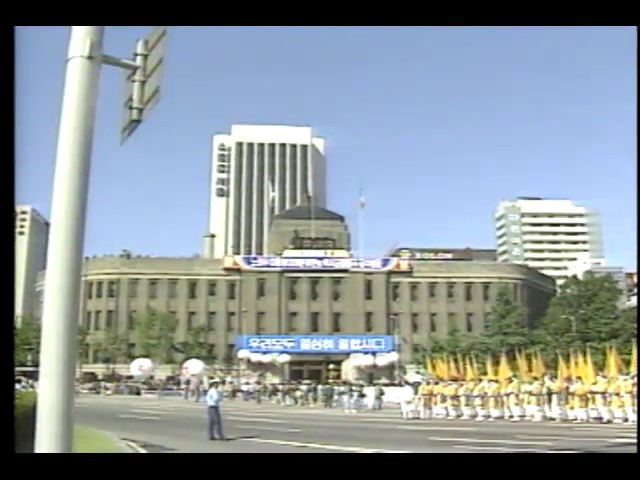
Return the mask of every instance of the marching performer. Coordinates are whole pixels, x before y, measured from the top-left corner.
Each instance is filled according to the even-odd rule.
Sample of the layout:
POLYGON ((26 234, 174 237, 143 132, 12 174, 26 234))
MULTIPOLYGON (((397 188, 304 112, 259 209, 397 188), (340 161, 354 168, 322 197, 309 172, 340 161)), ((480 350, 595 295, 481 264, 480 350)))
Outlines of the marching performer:
POLYGON ((484 421, 487 417, 487 391, 489 384, 489 380, 485 378, 473 389, 473 397, 474 405, 476 413, 476 421, 484 421))
POLYGON ((457 419, 458 417, 459 402, 457 381, 451 381, 447 386, 445 392, 447 399, 447 419, 457 419))
POLYGON ((410 419, 413 411, 415 411, 414 397, 415 397, 413 388, 410 384, 406 384, 402 386, 399 394, 400 398, 399 397, 401 412, 402 419, 410 419))
POLYGON ((464 381, 459 384, 457 391, 457 393, 459 400, 460 408, 462 415, 461 419, 466 420, 471 419, 473 414, 473 400, 472 396, 475 385, 474 381, 464 381))
POLYGON ((541 422, 544 417, 544 407, 543 405, 545 397, 544 392, 544 383, 537 378, 534 378, 529 388, 527 412, 527 418, 532 421, 537 422, 541 422))
POLYGON ((445 385, 442 380, 439 379, 435 381, 433 389, 433 399, 434 397, 433 414, 434 418, 445 418, 447 413, 446 408, 446 404, 445 385))
POLYGON ((507 407, 510 417, 511 421, 516 422, 521 421, 523 414, 521 403, 522 387, 519 379, 515 376, 513 376, 505 389, 507 400, 507 407))
POLYGON ((503 405, 503 399, 501 386, 497 380, 491 377, 486 388, 487 402, 489 414, 489 421, 494 421, 503 417, 503 412, 507 410, 503 405))
POLYGON ((418 393, 419 397, 419 414, 421 419, 431 419, 433 414, 433 401, 434 385, 434 381, 430 379, 425 382, 421 385, 418 393))
POLYGON ((636 414, 634 411, 634 379, 631 377, 626 377, 622 379, 621 385, 622 401, 624 408, 626 416, 626 423, 631 424, 636 424, 636 414))
POLYGON ((609 379, 609 383, 610 381, 607 391, 609 398, 610 406, 613 418, 613 423, 619 424, 624 422, 624 408, 622 400, 621 389, 621 383, 620 379, 614 378, 609 379))
POLYGON ((573 406, 575 418, 574 423, 586 423, 588 420, 588 388, 581 377, 576 377, 571 387, 571 392, 573 395, 573 406))
POLYGON ((596 383, 592 386, 591 391, 594 397, 595 408, 598 410, 599 418, 602 423, 610 423, 612 420, 612 416, 607 399, 607 378, 601 374, 596 377, 596 383))

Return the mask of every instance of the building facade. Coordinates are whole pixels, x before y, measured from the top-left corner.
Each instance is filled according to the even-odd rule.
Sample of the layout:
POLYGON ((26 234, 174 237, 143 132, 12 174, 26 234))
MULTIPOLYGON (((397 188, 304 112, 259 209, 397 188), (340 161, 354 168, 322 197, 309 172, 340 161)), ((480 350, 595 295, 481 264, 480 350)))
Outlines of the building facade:
POLYGON ((586 257, 590 261, 604 259, 601 227, 598 214, 569 200, 558 200, 523 197, 513 201, 503 201, 498 205, 495 215, 495 226, 498 261, 526 265, 554 278, 560 284, 570 276, 570 269, 575 262, 586 257))
MULTIPOLYGON (((117 329, 121 333, 134 331, 136 319, 153 309, 172 313, 178 320, 176 341, 184 341, 189 329, 199 325, 208 328, 211 355, 218 364, 232 364, 235 360, 235 340, 237 335, 273 335, 277 334, 316 335, 395 335, 399 344, 398 349, 403 362, 410 362, 414 354, 435 338, 444 338, 452 328, 471 333, 483 331, 484 322, 500 288, 507 287, 515 300, 527 310, 522 322, 532 325, 542 316, 556 288, 553 279, 525 266, 485 261, 402 261, 403 269, 385 269, 379 265, 400 265, 400 258, 374 259, 369 263, 340 256, 348 244, 348 229, 342 217, 324 218, 322 227, 312 227, 309 217, 328 217, 323 208, 307 206, 295 208, 278 216, 272 224, 270 250, 279 252, 283 256, 234 256, 223 259, 137 257, 128 255, 88 259, 84 265, 82 302, 80 323, 91 332, 87 362, 94 363, 98 359, 100 331, 117 329), (302 236, 311 231, 322 232, 321 243, 333 238, 332 249, 303 250, 295 247, 312 239, 302 236), (282 246, 287 236, 289 245, 282 246)), ((314 367, 321 371, 328 363, 342 360, 333 356, 322 355, 317 357, 293 358, 291 370, 314 367)), ((38 285, 43 288, 44 271, 38 285)))
POLYGON ((34 207, 26 205, 17 205, 14 212, 15 248, 14 300, 15 304, 14 323, 19 326, 23 317, 34 313, 35 303, 35 285, 38 272, 45 270, 48 239, 49 223, 34 207))
POLYGON ((209 215, 209 233, 215 236, 214 258, 221 258, 226 255, 243 254, 261 255, 267 251, 270 222, 274 216, 300 203, 303 199, 311 197, 314 204, 321 206, 326 205, 326 168, 324 139, 314 136, 311 127, 252 125, 232 125, 230 134, 217 134, 213 136, 212 145, 210 210, 209 215))

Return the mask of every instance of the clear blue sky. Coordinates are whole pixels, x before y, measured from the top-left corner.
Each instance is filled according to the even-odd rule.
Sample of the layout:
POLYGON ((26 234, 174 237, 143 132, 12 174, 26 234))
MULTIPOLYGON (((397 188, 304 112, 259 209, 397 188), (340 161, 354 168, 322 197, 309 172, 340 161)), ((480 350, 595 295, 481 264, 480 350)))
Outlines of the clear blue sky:
MULTIPOLYGON (((122 148, 118 143, 123 72, 106 66, 102 75, 92 170, 86 254, 114 253, 124 248, 148 255, 190 255, 199 250, 208 222, 210 136, 236 123, 309 125, 328 140, 328 207, 347 216, 355 233, 358 184, 363 183, 367 200, 363 233, 365 251, 376 256, 392 245, 435 247, 494 247, 493 214, 498 201, 520 195, 571 198, 601 211, 608 264, 635 269, 637 261, 636 30, 632 27, 507 28, 503 27, 177 27, 171 30, 163 99, 151 117, 122 148)), ((48 217, 68 32, 68 27, 18 27, 17 32, 16 118, 17 201, 34 205, 48 217)), ((144 27, 109 27, 106 36, 106 53, 128 57, 136 39, 150 30, 144 27)))

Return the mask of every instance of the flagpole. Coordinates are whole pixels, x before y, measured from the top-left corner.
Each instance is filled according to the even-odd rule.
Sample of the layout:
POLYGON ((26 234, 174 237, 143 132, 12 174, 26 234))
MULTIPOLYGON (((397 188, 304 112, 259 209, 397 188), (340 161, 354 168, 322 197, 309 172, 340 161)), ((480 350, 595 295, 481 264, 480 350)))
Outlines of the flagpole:
POLYGON ((365 200, 362 185, 360 188, 358 202, 358 214, 357 218, 358 228, 358 257, 363 259, 364 255, 363 247, 364 243, 364 233, 363 229, 364 221, 364 216, 365 200))

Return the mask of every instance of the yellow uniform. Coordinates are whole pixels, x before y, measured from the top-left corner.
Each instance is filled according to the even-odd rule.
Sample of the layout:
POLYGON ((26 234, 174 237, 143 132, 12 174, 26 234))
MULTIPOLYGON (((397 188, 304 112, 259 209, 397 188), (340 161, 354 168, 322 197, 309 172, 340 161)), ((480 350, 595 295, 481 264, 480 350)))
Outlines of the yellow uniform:
POLYGON ((522 385, 516 378, 508 384, 506 388, 507 404, 510 416, 513 421, 519 421, 523 417, 523 413, 521 403, 521 395, 522 385))
POLYGON ((473 401, 472 396, 475 386, 474 382, 464 382, 459 386, 458 391, 458 396, 460 400, 460 405, 463 419, 470 419, 473 413, 473 401))
POLYGON ((458 386, 453 382, 447 386, 445 391, 447 398, 447 418, 454 419, 458 417, 459 403, 458 390, 458 386))
POLYGON ((607 386, 606 379, 599 377, 591 388, 591 393, 594 406, 597 411, 601 421, 607 423, 611 421, 612 417, 607 400, 607 386))
POLYGON ((502 418, 503 414, 502 407, 501 388, 499 383, 495 380, 491 380, 486 389, 487 401, 488 408, 490 417, 490 421, 500 418, 502 418))
POLYGON ((421 419, 429 419, 432 415, 433 402, 434 384, 426 383, 422 384, 418 392, 420 404, 419 413, 421 419))
POLYGON ((446 416, 446 404, 445 385, 439 383, 434 386, 433 392, 434 398, 434 413, 433 411, 435 417, 442 417, 446 416))
POLYGON ((543 420, 544 412, 543 406, 544 400, 544 384, 540 381, 534 381, 530 386, 527 400, 528 406, 528 417, 533 421, 539 422, 543 420))
POLYGON ((624 409, 622 400, 620 380, 612 379, 609 385, 607 390, 609 398, 610 406, 614 419, 614 423, 623 423, 624 417, 624 409))
POLYGON ((625 411, 625 415, 628 423, 635 423, 634 400, 634 388, 635 390, 633 379, 628 378, 621 381, 621 385, 620 388, 622 396, 622 401, 625 411))
POLYGON ((487 413, 486 396, 486 392, 488 385, 488 381, 481 381, 473 390, 473 402, 476 413, 476 421, 483 421, 486 417, 487 413))

